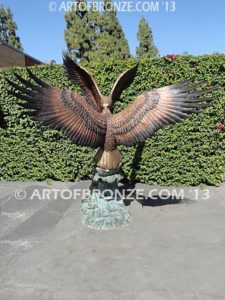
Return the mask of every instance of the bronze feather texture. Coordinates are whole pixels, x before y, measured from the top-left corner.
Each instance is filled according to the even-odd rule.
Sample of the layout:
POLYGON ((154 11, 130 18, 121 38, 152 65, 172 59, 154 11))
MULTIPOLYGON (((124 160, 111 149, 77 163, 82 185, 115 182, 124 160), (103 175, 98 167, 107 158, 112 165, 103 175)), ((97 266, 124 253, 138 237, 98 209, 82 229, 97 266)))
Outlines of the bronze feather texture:
POLYGON ((64 67, 69 79, 80 86, 82 93, 80 94, 64 89, 57 88, 50 85, 36 77, 28 68, 27 71, 32 80, 26 80, 17 74, 14 76, 19 80, 20 85, 7 79, 12 88, 9 93, 18 98, 24 100, 24 107, 32 109, 31 113, 33 118, 45 126, 63 131, 68 138, 77 145, 94 147, 99 149, 95 157, 95 161, 98 166, 104 169, 115 169, 121 164, 121 155, 117 148, 118 145, 124 145, 131 146, 143 142, 157 132, 158 130, 166 125, 184 121, 190 114, 201 112, 202 108, 208 107, 213 98, 203 96, 214 91, 217 87, 212 87, 198 91, 195 90, 202 87, 208 81, 204 81, 194 84, 192 80, 187 80, 180 83, 167 86, 149 91, 145 91, 135 99, 136 100, 120 112, 113 115, 112 112, 113 104, 119 99, 122 92, 132 84, 137 72, 138 66, 135 67, 121 74, 114 85, 112 90, 108 96, 102 95, 92 75, 64 54, 64 67))

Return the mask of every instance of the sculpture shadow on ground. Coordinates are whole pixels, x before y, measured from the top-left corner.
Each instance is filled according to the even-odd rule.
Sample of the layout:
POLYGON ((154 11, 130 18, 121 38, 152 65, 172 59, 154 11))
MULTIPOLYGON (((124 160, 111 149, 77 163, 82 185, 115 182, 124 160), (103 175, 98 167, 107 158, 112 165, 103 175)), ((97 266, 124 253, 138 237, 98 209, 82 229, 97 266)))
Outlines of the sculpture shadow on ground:
POLYGON ((156 207, 169 205, 186 204, 192 204, 196 201, 189 199, 191 198, 184 197, 180 197, 178 196, 165 194, 161 193, 152 195, 152 197, 143 195, 138 195, 135 189, 136 187, 135 183, 126 183, 128 184, 124 184, 121 188, 121 191, 125 190, 124 204, 129 207, 133 201, 139 202, 138 203, 143 206, 154 207, 156 207), (131 192, 132 190, 132 194, 131 196, 131 192))
POLYGON ((142 158, 142 154, 144 150, 145 144, 146 143, 141 143, 137 145, 134 157, 132 163, 132 170, 130 179, 132 183, 135 182, 136 182, 137 174, 138 170, 140 169, 140 165, 142 158))
MULTIPOLYGON (((163 195, 154 195, 153 197, 137 196, 136 192, 135 191, 131 199, 127 199, 125 196, 124 203, 127 207, 128 206, 134 201, 136 201, 143 206, 156 207, 160 206, 171 205, 187 203, 193 203, 193 200, 189 199, 190 198, 185 198, 173 196, 163 195)), ((132 170, 131 174, 130 181, 125 177, 126 178, 122 181, 123 185, 121 189, 126 191, 131 190, 135 190, 135 188, 137 180, 137 172, 139 171, 141 162, 142 160, 142 154, 144 150, 145 144, 146 143, 141 143, 137 145, 136 149, 132 163, 132 170)))
POLYGON ((6 121, 5 120, 5 116, 2 111, 0 106, 0 128, 6 129, 7 127, 6 121))

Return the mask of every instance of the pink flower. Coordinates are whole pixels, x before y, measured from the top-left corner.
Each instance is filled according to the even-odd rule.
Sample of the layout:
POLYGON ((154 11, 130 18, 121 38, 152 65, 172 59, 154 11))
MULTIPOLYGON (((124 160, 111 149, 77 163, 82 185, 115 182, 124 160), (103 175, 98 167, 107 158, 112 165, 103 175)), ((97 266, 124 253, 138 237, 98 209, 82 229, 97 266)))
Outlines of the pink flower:
POLYGON ((177 57, 177 55, 173 54, 167 54, 166 57, 172 59, 177 57))
POLYGON ((220 121, 217 125, 217 129, 220 131, 224 131, 225 127, 225 125, 221 122, 220 121))

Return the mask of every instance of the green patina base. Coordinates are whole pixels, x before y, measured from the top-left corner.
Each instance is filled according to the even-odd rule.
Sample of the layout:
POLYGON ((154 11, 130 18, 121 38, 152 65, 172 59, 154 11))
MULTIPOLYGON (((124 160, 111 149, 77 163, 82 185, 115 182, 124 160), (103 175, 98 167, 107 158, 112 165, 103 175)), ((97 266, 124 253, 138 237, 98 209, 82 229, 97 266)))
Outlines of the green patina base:
POLYGON ((121 179, 123 179, 121 168, 113 170, 104 170, 97 167, 95 170, 94 174, 90 188, 90 194, 88 198, 83 200, 81 205, 82 223, 91 228, 100 230, 104 230, 117 228, 125 226, 129 224, 131 220, 131 216, 129 212, 124 204, 123 200, 118 184, 121 179))

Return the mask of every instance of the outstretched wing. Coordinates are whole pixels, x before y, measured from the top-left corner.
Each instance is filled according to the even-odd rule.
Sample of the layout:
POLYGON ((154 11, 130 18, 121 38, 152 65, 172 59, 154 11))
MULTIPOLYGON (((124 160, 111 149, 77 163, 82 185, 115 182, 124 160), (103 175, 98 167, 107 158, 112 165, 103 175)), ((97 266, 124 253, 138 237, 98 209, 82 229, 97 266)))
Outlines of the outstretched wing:
POLYGON ((14 74, 23 86, 21 86, 7 79, 7 81, 14 89, 8 92, 16 97, 26 101, 23 105, 24 107, 33 109, 34 119, 40 121, 42 125, 47 126, 51 128, 60 130, 76 144, 84 146, 99 147, 103 145, 104 143, 106 131, 106 121, 103 115, 95 110, 77 93, 51 86, 39 79, 27 69, 30 77, 34 80, 35 84, 22 78, 18 74, 14 74))
POLYGON ((129 87, 132 83, 134 79, 138 69, 138 65, 137 65, 131 69, 127 70, 120 75, 116 81, 114 85, 110 94, 113 103, 118 100, 123 91, 129 87))
POLYGON ((200 96, 213 91, 216 89, 215 87, 206 89, 196 92, 196 88, 200 87, 206 83, 205 81, 190 86, 189 83, 193 80, 186 80, 184 82, 145 92, 139 96, 138 96, 136 100, 126 108, 113 116, 112 125, 114 134, 117 144, 130 145, 128 146, 143 142, 152 135, 159 129, 168 124, 171 124, 185 120, 191 113, 199 112, 201 108, 206 108, 213 99, 214 98, 197 98, 200 96))
POLYGON ((101 105, 101 93, 92 75, 85 69, 80 66, 76 63, 68 56, 64 54, 64 60, 63 58, 64 67, 67 73, 69 79, 73 82, 79 85, 82 91, 82 94, 88 102, 95 110, 100 111, 101 105))

